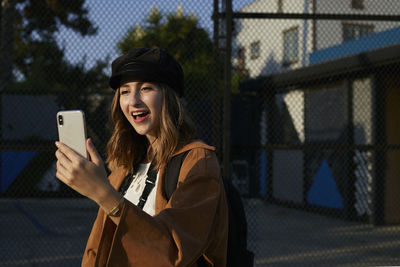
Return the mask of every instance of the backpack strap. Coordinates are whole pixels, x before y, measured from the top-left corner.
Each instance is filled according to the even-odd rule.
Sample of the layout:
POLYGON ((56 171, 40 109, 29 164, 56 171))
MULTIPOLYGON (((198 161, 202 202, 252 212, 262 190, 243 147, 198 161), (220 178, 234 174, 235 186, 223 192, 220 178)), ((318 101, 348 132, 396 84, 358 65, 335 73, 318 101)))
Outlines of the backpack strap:
POLYGON ((137 206, 141 209, 143 209, 144 206, 150 193, 155 186, 156 181, 157 177, 157 173, 154 169, 154 168, 153 164, 151 164, 148 171, 146 181, 145 187, 139 200, 139 202, 137 206))
POLYGON ((164 188, 165 194, 167 201, 168 201, 175 190, 177 185, 178 180, 181 167, 182 164, 190 150, 189 150, 175 156, 171 158, 167 164, 165 175, 164 184, 164 188))
MULTIPOLYGON (((168 201, 175 190, 177 185, 178 180, 181 167, 187 155, 190 151, 191 150, 189 150, 175 156, 171 158, 167 164, 165 175, 164 184, 165 195, 167 200, 168 201)), ((209 266, 208 265, 203 256, 200 256, 197 260, 196 262, 199 267, 205 266, 209 266)))
POLYGON ((138 165, 139 164, 135 165, 133 169, 128 173, 122 182, 120 187, 119 190, 118 190, 121 195, 124 196, 132 182, 134 178, 135 171, 137 170, 138 165))
POLYGON ((121 184, 121 185, 118 191, 119 191, 119 193, 123 196, 124 196, 130 185, 134 177, 134 176, 132 172, 129 172, 126 176, 121 184))

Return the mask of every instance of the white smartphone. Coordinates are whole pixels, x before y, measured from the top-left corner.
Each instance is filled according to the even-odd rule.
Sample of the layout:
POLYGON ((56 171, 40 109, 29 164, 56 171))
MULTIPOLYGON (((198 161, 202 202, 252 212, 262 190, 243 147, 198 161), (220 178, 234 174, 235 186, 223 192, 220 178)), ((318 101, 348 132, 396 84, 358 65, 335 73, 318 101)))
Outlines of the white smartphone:
POLYGON ((85 116, 83 111, 79 110, 66 110, 57 112, 57 122, 59 138, 60 141, 65 144, 76 152, 82 156, 87 159, 88 155, 86 148, 86 129, 85 116))

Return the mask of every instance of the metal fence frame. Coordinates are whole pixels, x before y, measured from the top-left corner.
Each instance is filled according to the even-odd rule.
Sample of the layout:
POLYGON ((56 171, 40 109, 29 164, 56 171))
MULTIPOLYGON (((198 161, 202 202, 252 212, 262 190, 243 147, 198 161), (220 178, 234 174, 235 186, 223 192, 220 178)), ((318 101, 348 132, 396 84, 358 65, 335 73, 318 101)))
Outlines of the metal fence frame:
MULTIPOLYGON (((224 90, 223 125, 223 173, 225 177, 230 177, 231 172, 230 167, 232 150, 251 149, 255 152, 262 149, 269 151, 278 149, 299 150, 310 150, 321 149, 320 145, 305 144, 301 145, 270 145, 251 148, 245 147, 232 146, 230 141, 231 103, 231 95, 232 43, 233 37, 232 26, 237 19, 269 19, 276 20, 286 19, 321 20, 359 20, 400 22, 400 16, 394 15, 366 14, 317 14, 314 9, 312 14, 298 13, 259 13, 233 12, 232 7, 232 0, 214 0, 214 9, 212 17, 214 21, 214 39, 216 58, 220 57, 224 58, 223 71, 224 90)), ((388 50, 375 53, 365 53, 342 61, 338 67, 333 64, 321 64, 316 67, 305 67, 285 73, 257 78, 268 88, 281 88, 274 92, 262 92, 269 94, 287 90, 293 85, 300 87, 306 85, 317 84, 327 80, 331 81, 335 79, 350 79, 349 74, 364 75, 368 73, 372 73, 384 65, 399 62, 399 57, 393 57, 394 51, 388 50), (314 74, 317 70, 319 75, 314 74)), ((381 181, 374 181, 373 212, 369 219, 371 223, 378 225, 383 223, 383 196, 377 193, 383 190, 381 181)), ((324 145, 323 149, 373 151, 380 154, 386 149, 399 149, 400 145, 389 146, 385 145, 334 145, 324 145)), ((286 205, 313 211, 316 209, 305 206, 299 207, 287 202, 286 205)), ((354 218, 352 212, 348 210, 345 216, 348 220, 354 218)), ((376 163, 382 169, 384 162, 378 159, 376 163)), ((267 197, 267 201, 274 203, 273 199, 267 197)), ((395 52, 399 53, 398 48, 394 48, 395 52)), ((379 133, 380 138, 383 139, 383 134, 379 133)), ((350 185, 348 191, 353 190, 350 185)), ((383 113, 382 109, 377 111, 383 113)), ((376 123, 384 123, 380 121, 376 123)))

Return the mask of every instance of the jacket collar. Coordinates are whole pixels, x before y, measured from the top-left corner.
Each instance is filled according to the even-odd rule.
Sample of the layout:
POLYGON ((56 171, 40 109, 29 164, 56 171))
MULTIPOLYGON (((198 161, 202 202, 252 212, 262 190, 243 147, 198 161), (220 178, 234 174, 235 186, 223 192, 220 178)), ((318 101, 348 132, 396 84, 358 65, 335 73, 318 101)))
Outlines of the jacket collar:
POLYGON ((180 148, 175 152, 174 152, 172 156, 174 156, 185 152, 192 149, 197 148, 202 148, 210 150, 215 151, 215 148, 206 144, 203 142, 199 140, 196 140, 192 142, 188 144, 187 144, 180 148))

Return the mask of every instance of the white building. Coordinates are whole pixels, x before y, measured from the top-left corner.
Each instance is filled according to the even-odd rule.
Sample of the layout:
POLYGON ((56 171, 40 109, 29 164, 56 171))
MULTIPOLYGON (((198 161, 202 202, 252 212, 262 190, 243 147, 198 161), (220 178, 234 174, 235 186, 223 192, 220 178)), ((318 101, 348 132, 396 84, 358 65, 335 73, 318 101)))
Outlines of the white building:
MULTIPOLYGON (((251 78, 272 74, 361 53, 400 43, 400 22, 381 21, 273 19, 241 19, 235 21, 235 36, 233 46, 233 63, 236 68, 247 70, 251 78)), ((352 122, 354 129, 353 140, 356 145, 366 145, 373 144, 374 112, 373 80, 367 76, 354 76, 354 78, 332 83, 328 80, 317 90, 305 93, 305 89, 292 87, 287 91, 276 92, 274 99, 263 106, 260 122, 260 144, 265 145, 275 142, 279 144, 293 144, 335 142, 341 142, 346 136, 348 124, 352 122), (348 107, 348 87, 352 90, 352 104, 348 107), (268 140, 270 130, 279 141, 268 140), (352 111, 348 112, 350 106, 352 111)), ((331 200, 330 195, 320 190, 318 202, 312 199, 320 171, 309 171, 312 162, 314 170, 335 170, 334 174, 319 176, 330 182, 332 186, 318 188, 330 188, 330 193, 339 192, 336 187, 347 177, 341 171, 345 169, 340 157, 332 161, 326 155, 312 159, 300 150, 277 150, 269 154, 272 173, 267 173, 266 152, 260 156, 261 165, 260 178, 260 193, 267 196, 265 181, 270 181, 270 193, 275 200, 304 205, 310 204, 342 210, 346 204, 342 200, 348 195, 337 194, 336 202, 331 200), (305 193, 305 188, 311 180, 312 184, 305 193), (305 161, 311 164, 304 170, 305 161), (305 171, 309 180, 305 182, 305 171)), ((255 12, 260 13, 333 14, 397 15, 400 8, 400 1, 356 0, 256 0, 239 11, 249 13, 255 12)), ((356 191, 352 192, 357 200, 354 204, 358 215, 369 214, 370 186, 372 174, 370 154, 356 152, 352 162, 356 167, 356 191)), ((276 89, 261 87, 264 91, 276 89)))
MULTIPOLYGON (((248 70, 250 77, 256 77, 260 75, 267 75, 309 65, 309 55, 315 51, 336 45, 346 41, 357 39, 364 36, 399 26, 400 22, 368 21, 309 20, 291 19, 242 19, 236 20, 235 29, 236 36, 233 46, 233 64, 239 68, 244 67, 248 70)), ((256 0, 240 10, 240 12, 277 13, 334 14, 370 14, 397 15, 400 8, 400 1, 353 0, 256 0)))

